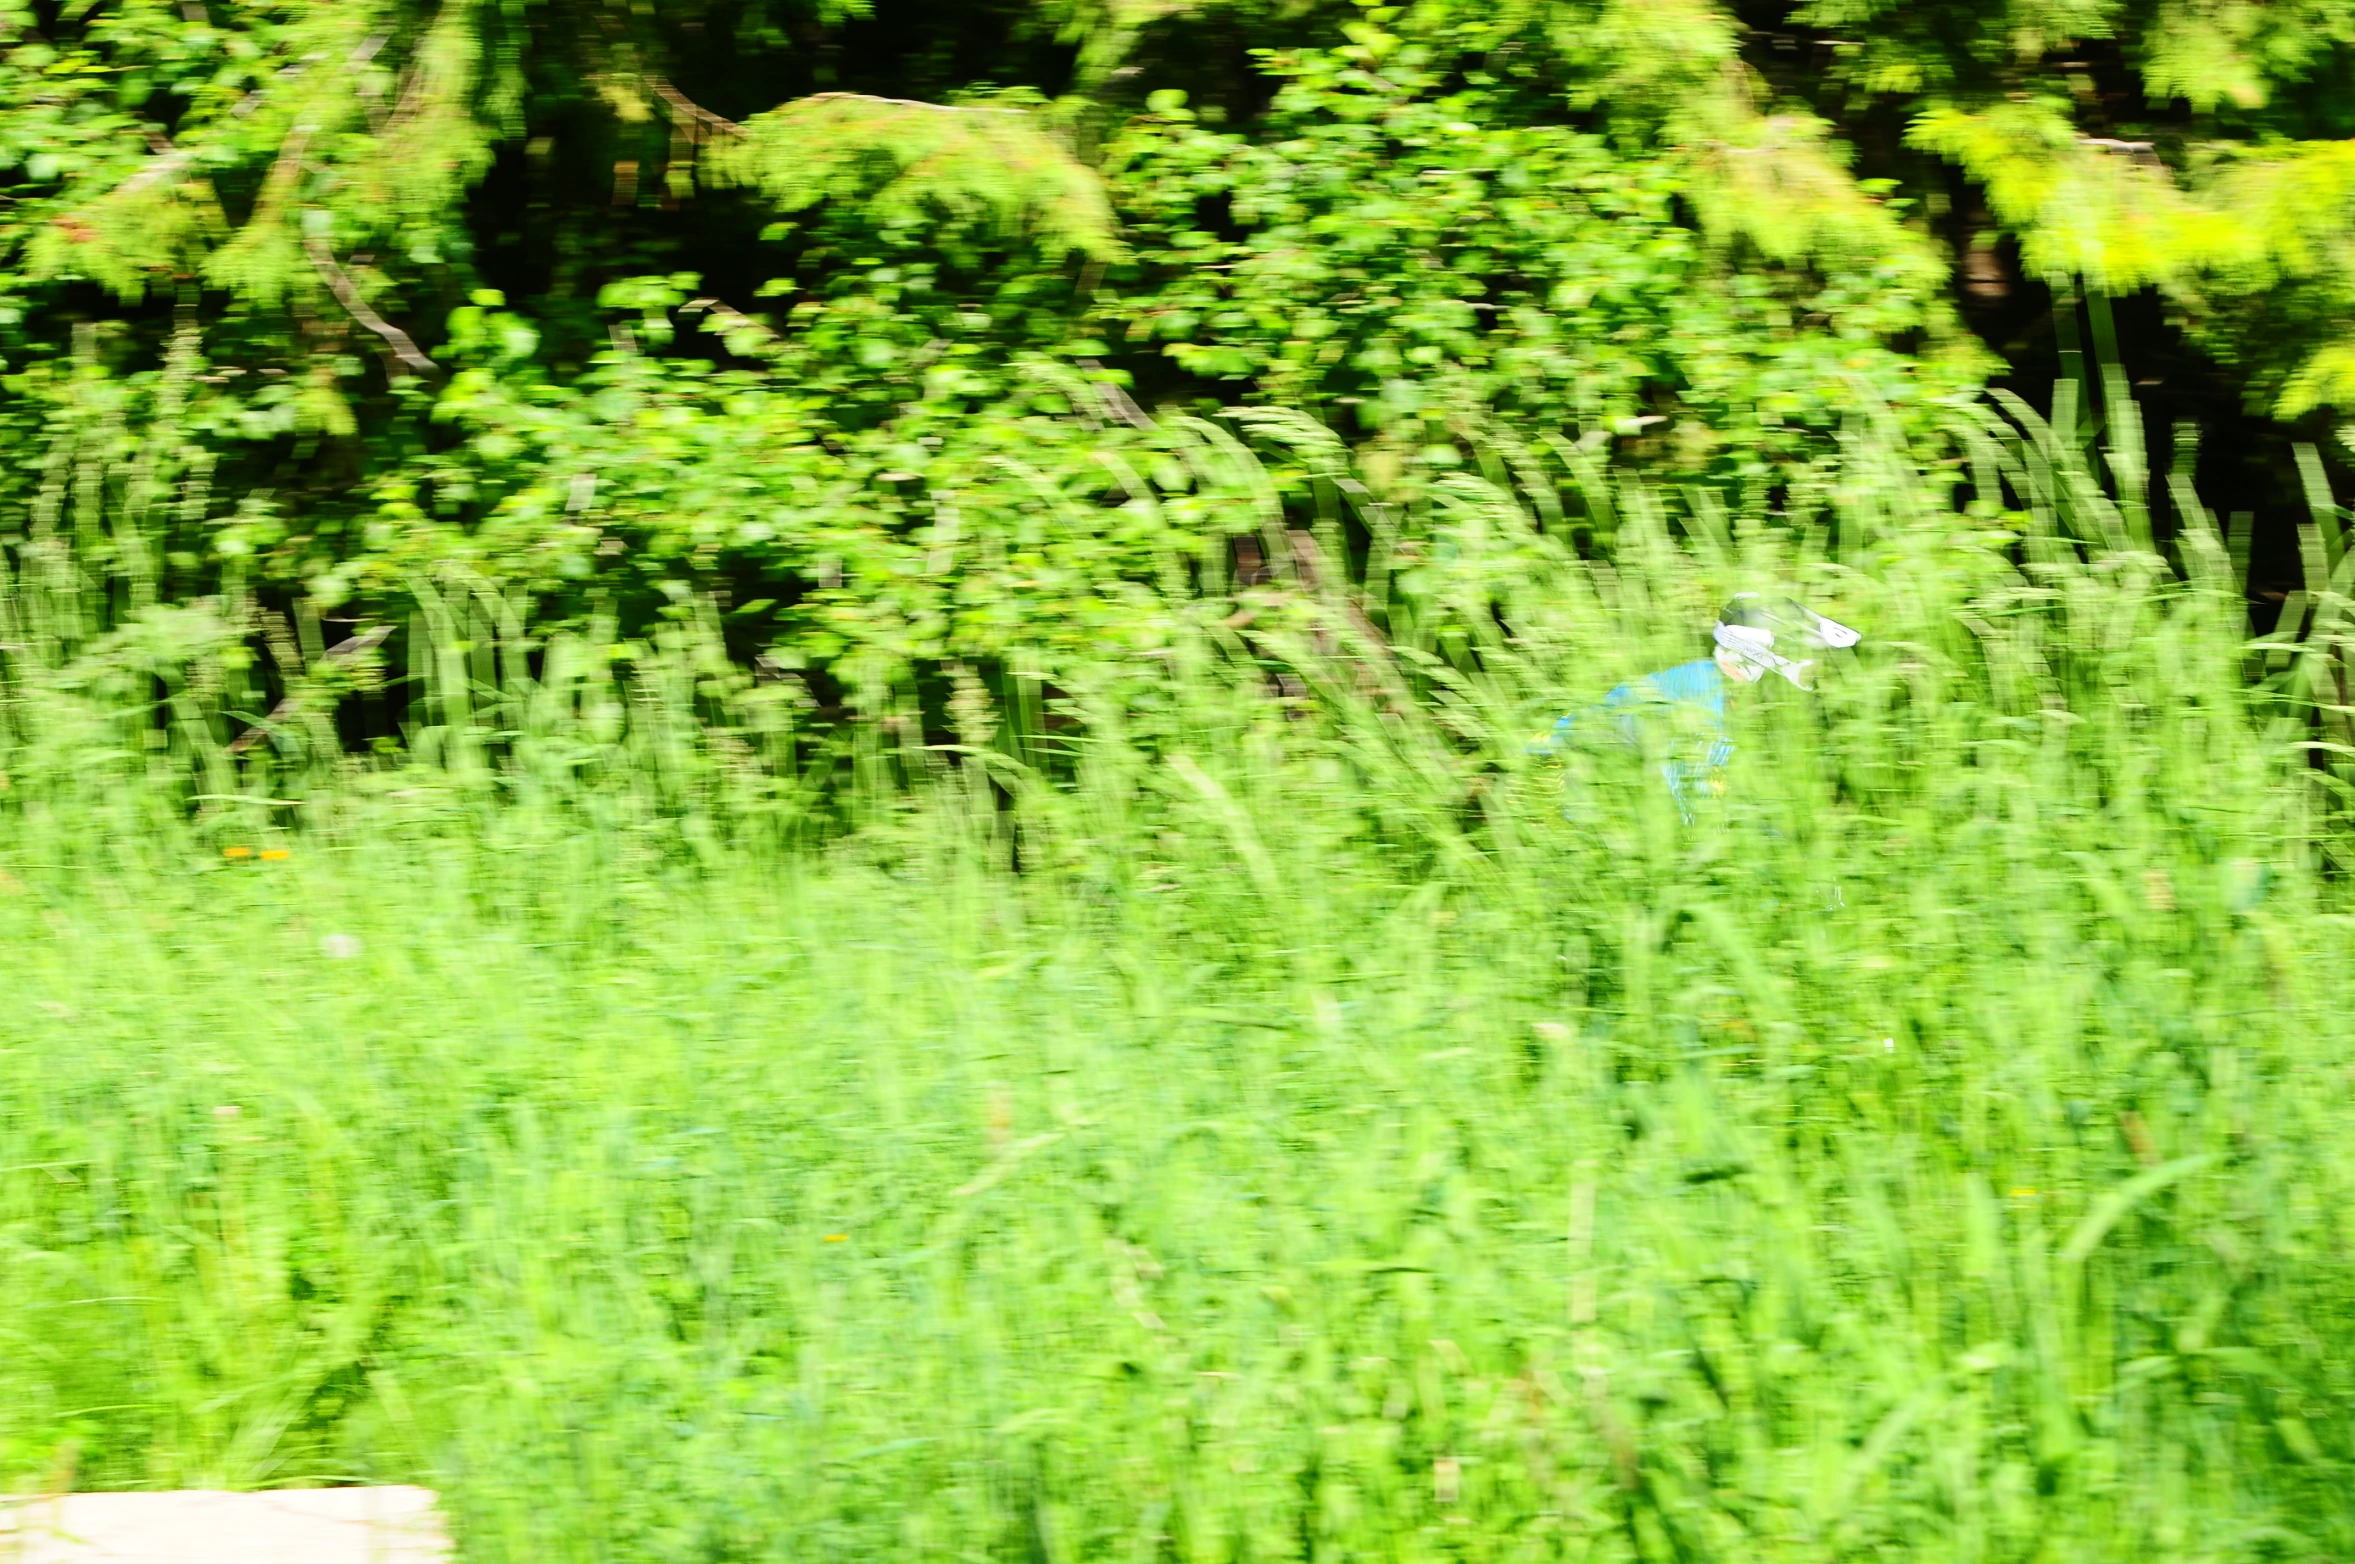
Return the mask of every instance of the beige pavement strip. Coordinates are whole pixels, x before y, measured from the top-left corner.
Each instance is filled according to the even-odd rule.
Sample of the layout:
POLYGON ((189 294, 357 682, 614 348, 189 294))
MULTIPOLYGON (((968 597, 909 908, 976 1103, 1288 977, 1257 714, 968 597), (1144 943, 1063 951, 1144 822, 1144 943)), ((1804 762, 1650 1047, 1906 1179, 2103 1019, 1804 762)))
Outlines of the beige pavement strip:
POLYGON ((451 1552, 431 1491, 414 1487, 387 1486, 234 1493, 205 1491, 93 1494, 40 1498, 0 1497, 0 1564, 446 1564, 451 1552))

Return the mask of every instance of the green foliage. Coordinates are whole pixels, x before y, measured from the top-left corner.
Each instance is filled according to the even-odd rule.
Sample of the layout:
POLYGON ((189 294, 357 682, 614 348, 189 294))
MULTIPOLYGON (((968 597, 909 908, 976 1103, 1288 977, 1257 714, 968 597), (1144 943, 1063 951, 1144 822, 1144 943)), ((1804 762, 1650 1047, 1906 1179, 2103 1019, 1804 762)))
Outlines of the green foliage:
POLYGON ((2007 0, 1991 5, 1953 4, 1935 0, 1807 0, 1790 18, 1799 25, 1840 31, 1850 77, 1873 91, 1944 95, 2039 72, 2074 50, 2111 39, 2126 41, 2155 103, 2179 97, 2200 114, 2228 106, 2245 111, 2261 109, 2288 85, 2325 70, 2334 51, 2355 42, 2355 10, 2340 0, 2291 0, 2257 5, 2246 0, 2172 0, 2152 6, 2114 0, 2007 0))
POLYGON ((231 26, 191 23, 182 7, 136 3, 97 10, 71 46, 35 39, 31 12, 21 15, 0 83, 0 140, 21 180, 11 260, 25 282, 87 278, 128 299, 195 274, 242 302, 272 307, 292 295, 328 309, 336 255, 382 246, 387 268, 442 265, 461 244, 456 204, 487 164, 494 133, 476 111, 484 94, 482 17, 467 4, 428 8, 387 3, 238 10, 231 26))
POLYGON ((0 424, 25 456, 0 483, 0 921, 17 985, 0 1033, 0 1487, 417 1478, 447 1489, 470 1558, 904 1557, 2332 1558, 2355 1550, 2346 1009, 2335 991, 2355 797, 2355 540, 2310 449, 2298 591, 2250 643, 2247 533, 2215 526, 2179 434, 2164 475, 2119 378, 2039 415, 1970 394, 1989 364, 1946 306, 1934 195, 1889 135, 1966 172, 2040 278, 2165 292, 2285 412, 2353 395, 2341 7, 1822 1, 1760 25, 1705 1, 976 0, 905 6, 126 2, 10 10, 0 68, 0 424), (1640 751, 1528 746, 1566 705, 1696 652, 1715 603, 1763 587, 1806 593, 1868 636, 1816 698, 1750 689, 1725 795, 1683 820, 1640 751), (1833 40, 1805 104, 1765 86, 1781 27, 1833 40))
MULTIPOLYGON (((1510 447, 1551 460, 1550 489, 1572 481, 1563 448, 1750 490, 1820 482, 1841 420, 1893 406, 1919 430, 1984 367, 1941 304, 1935 254, 1844 170, 1814 118, 1761 105, 1728 18, 1705 6, 1310 8, 1125 4, 960 12, 1015 53, 1049 39, 1078 52, 1070 81, 998 88, 954 71, 920 79, 932 101, 828 77, 775 104, 781 22, 699 6, 631 20, 566 5, 214 8, 202 23, 150 5, 71 14, 18 39, 0 110, 22 220, 8 234, 19 425, 77 417, 91 373, 122 380, 122 417, 155 394, 175 410, 166 443, 209 483, 151 542, 185 592, 246 572, 335 606, 395 606, 420 568, 456 561, 511 589, 647 603, 646 582, 675 568, 762 573, 742 595, 784 603, 783 655, 825 665, 847 641, 811 618, 870 601, 883 577, 866 567, 951 510, 980 538, 1047 530, 1073 539, 1072 567, 982 595, 1084 623, 1084 559, 1127 581, 1210 556, 1223 535, 1273 525, 1257 502, 1230 515, 1188 476, 1178 516, 1154 473, 1194 418, 1257 402, 1299 406, 1385 450, 1378 473, 1510 447), (1252 56, 1276 100, 1247 124, 1149 89, 1188 28, 1314 41, 1252 56), (118 296, 70 384, 57 373, 82 282, 118 296), (648 522, 597 519, 544 461, 586 464, 648 522), (1134 484, 1061 447, 1092 422, 1138 444, 1134 484), (706 277, 710 305, 641 307, 637 278, 706 277), (1053 522, 1014 519, 1023 470, 1056 496, 1053 522), (150 297, 177 310, 173 390, 150 297)), ((865 636, 982 655, 958 637, 883 628, 937 617, 876 602, 865 636)), ((855 7, 802 16, 794 27, 868 27, 855 7)))
POLYGON ((2348 265, 2355 220, 2345 79, 2355 40, 2355 10, 2337 0, 2285 4, 2193 3, 2129 6, 2110 0, 2014 0, 2002 6, 1819 0, 1795 11, 1795 22, 1836 34, 1834 92, 1903 95, 1912 118, 1911 144, 1950 160, 1985 190, 1993 218, 2020 238, 2026 270, 2041 281, 2122 293, 2155 286, 2167 295, 2195 340, 2244 373, 2250 394, 2285 418, 2350 398, 2348 265))
MULTIPOLYGON (((1201 574, 1223 574, 1226 534, 1275 520, 1231 434, 1185 420, 1145 421, 1108 380, 1084 380, 1050 357, 997 360, 965 345, 937 344, 930 362, 857 307, 877 300, 873 290, 832 308, 811 307, 807 329, 784 337, 702 300, 687 307, 763 368, 714 372, 696 362, 615 350, 569 388, 515 377, 529 365, 473 364, 456 374, 435 415, 464 440, 379 490, 367 571, 429 571, 454 558, 550 598, 618 587, 651 595, 700 580, 751 577, 785 600, 739 611, 791 667, 842 668, 853 686, 944 659, 1063 659, 1080 648, 1150 654, 1161 648, 1168 601, 1201 574), (847 364, 855 377, 907 397, 884 423, 848 419, 827 378, 847 364)), ((462 326, 460 343, 499 330, 495 318, 462 326)), ((676 293, 640 292, 640 302, 678 304, 676 293)))
MULTIPOLYGON (((7 591, 0 913, 14 984, 0 1029, 0 1487, 418 1479, 442 1488, 467 1559, 1400 1555, 1433 1535, 1464 1556, 1620 1561, 2341 1556, 2355 1543, 2355 1297, 2339 1251, 2355 1182, 2339 972, 2349 840, 2276 687, 2254 687, 2225 545, 2181 495, 2178 570, 2148 546, 2149 499, 2122 404, 2103 482, 2057 420, 1986 421, 1979 514, 1957 516, 1938 466, 1865 447, 1812 540, 1749 510, 1678 540, 1641 486, 1596 482, 1590 504, 1621 518, 1614 561, 1578 559, 1500 488, 1453 469, 1431 480, 1434 529, 1397 582, 1397 659, 1431 681, 1415 700, 1316 588, 1173 600, 1162 712, 1102 700, 1074 661, 1062 786, 1012 752, 960 764, 885 717, 852 765, 905 770, 846 837, 816 848, 789 706, 727 676, 708 599, 646 640, 534 621, 456 572, 420 594, 407 757, 231 776, 192 824, 173 768, 219 752, 241 677, 213 620, 162 612, 65 667, 24 650, 76 583, 28 579, 7 591), (1542 769, 1522 741, 1569 698, 1698 649, 1709 608, 1735 584, 1788 583, 1867 631, 1813 698, 1749 688, 1724 797, 1683 825, 1642 756, 1611 750, 1542 769), (182 690, 165 743, 144 742, 159 676, 182 690)), ((1252 430, 1320 482, 1363 481, 1329 433, 1270 412, 1252 430)), ((513 333, 487 304, 467 329, 486 362, 513 333)), ((2320 582, 2317 625, 2345 634, 2345 585, 2320 582)))
POLYGON ((1791 24, 1854 30, 1812 106, 1773 93, 1744 18, 1705 2, 985 5, 877 20, 858 7, 629 12, 550 1, 536 6, 110 8, 20 20, 0 87, 0 139, 16 204, 0 291, 12 369, 0 418, 75 476, 0 480, 0 535, 22 569, 70 511, 81 568, 111 572, 107 613, 253 591, 283 613, 403 624, 458 573, 547 622, 645 632, 699 593, 725 597, 729 656, 807 674, 828 711, 902 680, 936 711, 950 670, 1032 669, 1092 642, 1164 646, 1170 594, 1297 568, 1294 534, 1310 537, 1376 636, 1410 635, 1408 578, 1471 483, 1516 496, 1556 546, 1607 550, 1617 519, 1590 499, 1607 471, 1667 482, 1691 527, 1730 503, 1820 525, 1866 426, 1888 419, 1921 448, 1966 438, 1962 398, 1993 361, 1956 322, 1927 192, 1858 172, 1838 130, 1899 91, 1915 148, 1969 169, 2035 275, 2113 291, 2155 285, 2183 301, 2192 330, 2284 413, 2343 396, 2355 352, 2321 327, 2343 316, 2350 170, 2327 99, 2335 11, 2288 30, 2251 10, 1911 5, 1805 8, 1791 24), (2107 30, 2163 85, 2218 48, 2272 85, 2203 99, 2138 143, 2119 96, 2086 98, 2061 43, 2107 30), (1299 408, 1350 448, 1346 460, 1276 440, 1261 407, 1299 408))
POLYGON ((1111 145, 1109 166, 1144 267, 1102 313, 1107 338, 1152 341, 1188 373, 1419 444, 1492 419, 1524 435, 1633 432, 1664 423, 1666 466, 1766 481, 1824 452, 1824 434, 1865 405, 1908 409, 1967 384, 1976 363, 1967 351, 1920 361, 1888 344, 1950 327, 1935 293, 1938 266, 1914 240, 1831 171, 1810 166, 1806 130, 1745 115, 1731 130, 1746 142, 1629 155, 1603 136, 1523 120, 1509 83, 1451 88, 1432 46, 1362 26, 1357 44, 1291 53, 1269 62, 1284 87, 1251 135, 1210 130, 1168 94, 1111 145), (1679 220, 1680 207, 1700 212, 1699 228, 1679 220))
MULTIPOLYGON (((2314 311, 2335 311, 2350 241, 2355 239, 2355 142, 2315 142, 2208 155, 2201 179, 2189 189, 2146 147, 2086 143, 2056 103, 2009 103, 1974 114, 1946 108, 1925 113, 1913 127, 1915 143, 1957 161, 1986 183, 1994 212, 2023 232, 2023 258, 2038 273, 2118 293, 2156 285, 2186 299, 2290 299, 2314 311)), ((2303 359, 2273 354, 2267 367, 2284 417, 2343 399, 2354 341, 2303 345, 2303 359)), ((2199 333, 2224 352, 2235 348, 2229 312, 2223 325, 2199 333)))
POLYGON ((786 212, 800 212, 829 199, 863 202, 881 227, 901 230, 992 219, 1002 231, 1033 227, 1049 260, 1074 249, 1099 260, 1115 253, 1114 220, 1098 179, 1050 131, 1036 124, 1035 105, 1014 94, 961 107, 824 92, 758 116, 716 148, 708 163, 720 180, 754 186, 786 212))

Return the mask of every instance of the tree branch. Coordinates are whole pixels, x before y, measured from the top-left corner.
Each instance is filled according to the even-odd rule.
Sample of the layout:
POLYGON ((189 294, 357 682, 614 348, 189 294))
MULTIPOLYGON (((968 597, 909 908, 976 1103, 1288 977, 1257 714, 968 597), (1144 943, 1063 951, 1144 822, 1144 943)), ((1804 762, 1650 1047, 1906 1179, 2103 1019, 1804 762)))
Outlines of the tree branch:
POLYGON ((707 135, 733 137, 742 137, 745 133, 739 124, 704 108, 687 97, 664 77, 652 74, 644 79, 676 119, 707 135))
POLYGON ((382 338, 400 364, 421 372, 438 372, 439 366, 423 354, 405 331, 386 321, 369 306, 337 262, 324 238, 306 235, 305 245, 314 265, 338 301, 355 320, 382 338))

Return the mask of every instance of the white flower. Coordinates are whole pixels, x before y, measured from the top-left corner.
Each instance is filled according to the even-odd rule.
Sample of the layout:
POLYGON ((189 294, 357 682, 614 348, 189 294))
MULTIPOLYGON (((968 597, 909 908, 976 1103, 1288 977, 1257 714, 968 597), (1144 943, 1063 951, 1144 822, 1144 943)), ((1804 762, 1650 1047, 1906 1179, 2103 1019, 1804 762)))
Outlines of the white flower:
POLYGON ((323 954, 330 959, 354 959, 362 952, 362 942, 357 936, 341 933, 332 933, 322 937, 321 946, 323 954))

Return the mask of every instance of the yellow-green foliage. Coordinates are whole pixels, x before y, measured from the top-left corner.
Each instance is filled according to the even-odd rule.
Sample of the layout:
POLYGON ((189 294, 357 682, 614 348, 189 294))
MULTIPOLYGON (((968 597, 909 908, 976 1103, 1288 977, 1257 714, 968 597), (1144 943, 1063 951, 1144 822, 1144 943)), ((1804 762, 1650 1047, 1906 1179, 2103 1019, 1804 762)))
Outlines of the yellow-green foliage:
POLYGON ((887 228, 914 229, 949 221, 1035 234, 1051 257, 1073 249, 1101 259, 1116 254, 1115 220, 1100 179, 1053 129, 1036 97, 1013 94, 957 106, 829 91, 793 102, 755 117, 712 149, 708 164, 718 180, 756 187, 785 212, 802 212, 830 198, 861 203, 887 228))
MULTIPOLYGON (((2180 299, 2260 295, 2287 282, 2321 285, 2332 298, 2355 296, 2345 285, 2355 258, 2355 142, 2312 142, 2206 148, 2191 171, 2173 169, 2147 145, 2082 137, 2055 104, 2032 102, 1991 106, 1975 113, 1947 106, 1923 113, 1911 131, 1915 144, 1953 159, 1986 185, 1995 215, 2021 235, 2023 259, 2040 276, 2114 292, 2157 286, 2180 299)), ((2345 399, 2355 387, 2345 368, 2355 337, 2325 335, 2288 373, 2275 396, 2282 417, 2345 399)))
POLYGON ((2355 7, 2344 0, 2172 0, 2148 10, 2107 0, 2011 0, 1991 5, 1933 0, 1814 0, 1793 17, 1834 37, 1835 79, 1851 90, 1911 97, 1911 144, 1950 160, 1985 187, 1994 218, 2019 237, 2025 266, 2038 279, 2120 293, 2155 286, 2172 298, 2195 335, 2249 373, 2252 389, 2285 417, 2355 395, 2345 364, 2355 343, 2355 147, 2342 74, 2355 34, 2355 7))
POLYGON ((88 278, 129 299, 192 274, 254 303, 273 304, 291 295, 334 309, 321 259, 371 244, 393 244, 417 259, 446 249, 454 203, 484 170, 496 132, 480 116, 482 42, 478 7, 455 2, 430 11, 395 0, 354 0, 350 4, 289 6, 246 28, 190 27, 178 7, 133 4, 93 32, 92 48, 74 56, 20 40, 0 73, 0 137, 45 143, 25 164, 34 181, 55 180, 33 203, 21 263, 32 278, 88 278), (122 92, 101 96, 124 71, 145 69, 188 101, 168 139, 122 92), (254 187, 232 219, 215 185, 230 178, 254 187), (169 32, 168 43, 141 37, 141 29, 169 32), (62 93, 38 86, 62 78, 62 93))

